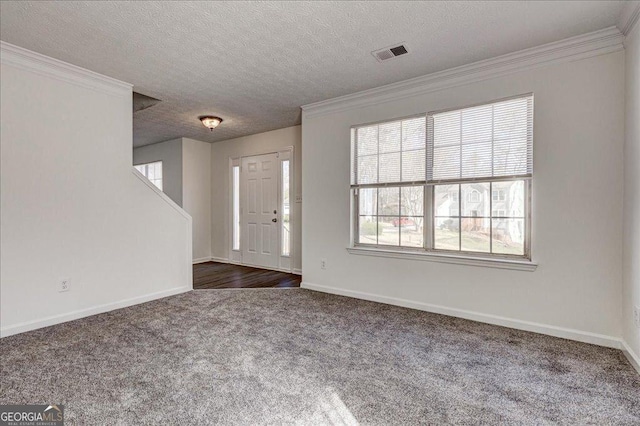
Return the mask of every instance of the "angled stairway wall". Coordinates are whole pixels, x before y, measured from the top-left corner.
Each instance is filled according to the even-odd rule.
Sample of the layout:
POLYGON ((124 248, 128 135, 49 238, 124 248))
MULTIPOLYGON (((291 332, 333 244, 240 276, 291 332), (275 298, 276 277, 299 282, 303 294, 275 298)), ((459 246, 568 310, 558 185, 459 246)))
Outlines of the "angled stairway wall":
POLYGON ((0 53, 1 63, 1 161, 0 334, 5 336, 190 290, 192 286, 191 267, 191 217, 132 168, 132 90, 130 85, 2 42, 0 53), (58 284, 62 278, 70 280, 70 291, 58 292, 58 284))

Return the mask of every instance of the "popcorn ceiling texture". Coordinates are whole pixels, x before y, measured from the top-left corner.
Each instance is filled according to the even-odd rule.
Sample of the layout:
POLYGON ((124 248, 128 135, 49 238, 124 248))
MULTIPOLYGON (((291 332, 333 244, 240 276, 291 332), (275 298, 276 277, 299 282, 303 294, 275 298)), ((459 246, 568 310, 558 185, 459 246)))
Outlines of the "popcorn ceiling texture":
POLYGON ((0 6, 0 38, 4 41, 134 84, 137 92, 163 100, 157 105, 134 115, 134 145, 138 146, 181 137, 213 142, 300 124, 299 106, 462 65, 615 25, 624 2, 314 2, 191 2, 175 1, 133 2, 1 1, 0 6), (411 54, 379 64, 369 52, 404 41, 411 54), (212 133, 196 119, 205 114, 218 115, 226 120, 212 133))
POLYGON ((640 425, 640 378, 620 351, 461 319, 301 289, 240 290, 200 290, 14 336, 0 339, 0 404, 37 403, 64 403, 67 424, 247 424, 368 425, 461 424, 548 425, 555 424, 640 425))

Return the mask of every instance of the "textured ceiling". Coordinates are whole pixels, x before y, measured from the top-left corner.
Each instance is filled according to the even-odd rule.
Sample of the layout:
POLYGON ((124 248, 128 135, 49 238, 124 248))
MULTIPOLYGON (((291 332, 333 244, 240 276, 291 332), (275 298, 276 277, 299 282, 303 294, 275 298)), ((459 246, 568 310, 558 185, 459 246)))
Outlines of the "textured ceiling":
POLYGON ((136 91, 163 100, 151 108, 136 113, 134 117, 134 145, 138 146, 183 136, 212 142, 299 124, 302 105, 434 72, 615 25, 622 9, 622 2, 568 1, 489 2, 181 2, 177 1, 129 2, 1 1, 0 6, 0 38, 7 42, 134 84, 136 91), (411 53, 379 64, 369 52, 404 41, 411 53), (196 118, 206 114, 221 116, 225 121, 211 133, 196 118))

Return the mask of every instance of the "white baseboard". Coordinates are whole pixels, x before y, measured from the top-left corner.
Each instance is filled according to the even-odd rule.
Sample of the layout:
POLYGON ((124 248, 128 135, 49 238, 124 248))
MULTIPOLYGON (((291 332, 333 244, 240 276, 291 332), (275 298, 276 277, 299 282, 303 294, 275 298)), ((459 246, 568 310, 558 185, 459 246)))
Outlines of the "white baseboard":
MULTIPOLYGON (((290 270, 282 268, 268 268, 261 266, 232 261, 227 258, 211 257, 205 261, 211 261, 215 262, 232 264, 241 266, 245 266, 255 268, 271 270, 294 274, 297 275, 302 275, 302 269, 294 269, 290 270)), ((203 262, 196 262, 194 259, 194 264, 199 263, 203 262)))
POLYGON ((476 312, 396 298, 349 290, 315 284, 307 282, 301 282, 301 288, 356 298, 376 302, 409 308, 466 319, 496 325, 553 336, 617 349, 621 349, 621 340, 615 337, 577 330, 526 321, 476 312))
POLYGON ((640 356, 634 352, 631 348, 626 342, 625 340, 621 340, 621 349, 623 353, 634 368, 640 375, 640 356))
MULTIPOLYGON (((241 266, 245 266, 255 268, 271 270, 294 274, 297 275, 302 275, 302 269, 294 269, 290 270, 281 268, 268 268, 261 266, 232 261, 227 258, 211 257, 205 261, 211 261, 215 262, 232 264, 241 266)), ((197 262, 194 260, 193 264, 199 263, 203 262, 197 262)))
POLYGON ((212 257, 206 257, 195 259, 194 259, 192 263, 195 264, 203 263, 213 261, 213 262, 224 263, 233 263, 235 262, 230 262, 228 258, 224 258, 211 256, 212 257))
POLYGON ((174 295, 192 291, 192 286, 184 286, 162 291, 137 297, 70 312, 65 314, 57 315, 0 328, 0 337, 4 337, 66 322, 127 307, 174 295))

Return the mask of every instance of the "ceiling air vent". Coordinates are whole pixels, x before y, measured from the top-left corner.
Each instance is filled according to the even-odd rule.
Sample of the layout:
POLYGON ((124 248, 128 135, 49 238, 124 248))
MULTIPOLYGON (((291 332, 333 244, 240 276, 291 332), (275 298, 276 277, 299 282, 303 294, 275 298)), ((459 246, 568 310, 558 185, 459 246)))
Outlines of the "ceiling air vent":
POLYGON ((386 61, 394 58, 408 53, 407 47, 403 44, 399 44, 381 49, 371 52, 374 57, 380 62, 386 61))

